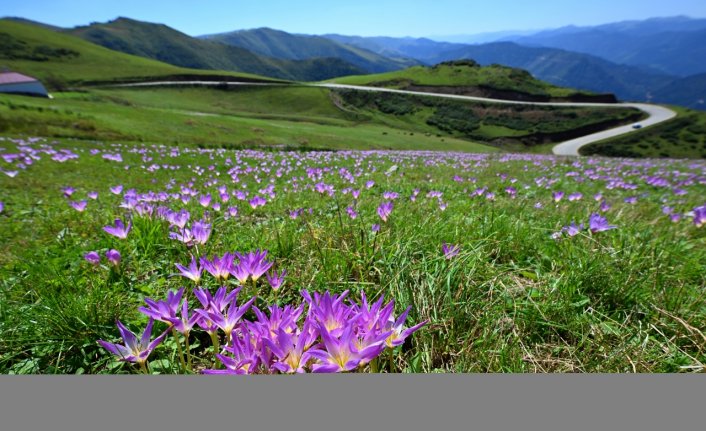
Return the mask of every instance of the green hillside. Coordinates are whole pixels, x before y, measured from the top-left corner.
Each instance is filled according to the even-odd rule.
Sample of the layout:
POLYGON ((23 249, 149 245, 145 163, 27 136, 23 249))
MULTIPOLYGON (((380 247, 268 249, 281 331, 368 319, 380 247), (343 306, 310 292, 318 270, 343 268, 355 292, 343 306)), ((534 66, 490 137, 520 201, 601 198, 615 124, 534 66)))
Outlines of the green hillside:
POLYGON ((683 158, 706 158, 706 112, 693 111, 685 108, 670 106, 679 116, 667 122, 646 128, 622 137, 615 138, 590 145, 581 150, 581 155, 598 155, 616 157, 628 157, 683 158))
POLYGON ((621 100, 646 100, 648 93, 674 80, 671 76, 649 73, 637 67, 617 64, 594 56, 551 48, 521 46, 508 41, 478 45, 469 45, 465 47, 442 52, 432 60, 436 62, 448 60, 465 59, 472 59, 483 65, 500 64, 526 70, 539 79, 560 86, 575 88, 587 91, 614 93, 621 100))
POLYGON ((326 149, 364 149, 443 150, 475 152, 494 152, 498 149, 446 134, 416 133, 418 126, 385 121, 339 110, 331 98, 328 90, 317 88, 287 87, 240 87, 232 89, 199 88, 92 89, 79 93, 57 93, 53 99, 0 94, 0 136, 38 136, 96 141, 145 142, 205 147, 242 148, 264 148, 273 147, 297 150, 326 149))
MULTIPOLYGON (((160 62, 118 52, 90 43, 71 35, 59 33, 36 25, 15 22, 11 20, 1 19, 0 24, 0 66, 36 77, 48 84, 64 82, 74 84, 89 81, 110 81, 141 77, 151 77, 190 74, 214 74, 217 72, 207 72, 178 67, 160 62)), ((260 78, 253 75, 238 75, 251 78, 260 78)))
POLYGON ((497 65, 482 67, 470 59, 440 63, 432 67, 418 66, 399 71, 380 74, 337 78, 331 81, 338 83, 356 85, 366 85, 425 91, 432 91, 492 97, 504 99, 527 100, 535 100, 540 101, 576 97, 591 97, 590 94, 567 88, 558 87, 533 78, 529 73, 523 70, 497 65))
POLYGON ((267 28, 247 30, 204 36, 205 39, 221 42, 233 46, 243 48, 258 54, 280 59, 297 60, 303 60, 315 58, 339 58, 359 68, 365 73, 376 73, 397 70, 420 64, 418 61, 407 58, 389 58, 365 49, 337 42, 320 36, 296 35, 267 28))
POLYGON ((364 73, 364 70, 353 65, 340 58, 308 58, 301 61, 273 58, 256 54, 246 49, 212 41, 194 38, 164 25, 144 22, 122 17, 106 23, 95 23, 90 25, 67 30, 68 33, 109 49, 152 59, 178 66, 199 69, 224 70, 249 73, 281 79, 309 81, 346 75, 364 73))

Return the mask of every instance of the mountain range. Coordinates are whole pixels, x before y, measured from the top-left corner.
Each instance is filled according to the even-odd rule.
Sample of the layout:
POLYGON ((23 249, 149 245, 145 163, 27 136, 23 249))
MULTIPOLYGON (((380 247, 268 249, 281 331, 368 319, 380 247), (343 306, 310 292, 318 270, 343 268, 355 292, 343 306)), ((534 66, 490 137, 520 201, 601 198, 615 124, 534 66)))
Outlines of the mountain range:
MULTIPOLYGON (((126 18, 63 30, 46 24, 39 24, 47 28, 76 36, 107 48, 187 68, 244 72, 284 79, 307 81, 322 80, 343 76, 394 71, 417 65, 432 65, 448 60, 472 59, 482 65, 498 64, 527 70, 535 77, 556 85, 603 93, 612 93, 625 100, 671 103, 698 109, 706 109, 706 61, 706 19, 674 17, 615 23, 590 27, 566 27, 527 34, 497 33, 495 42, 468 44, 438 41, 427 38, 366 37, 329 34, 320 36, 293 34, 267 28, 263 28, 192 37, 162 24, 148 23, 126 18)), ((490 35, 484 40, 494 40, 490 35)))

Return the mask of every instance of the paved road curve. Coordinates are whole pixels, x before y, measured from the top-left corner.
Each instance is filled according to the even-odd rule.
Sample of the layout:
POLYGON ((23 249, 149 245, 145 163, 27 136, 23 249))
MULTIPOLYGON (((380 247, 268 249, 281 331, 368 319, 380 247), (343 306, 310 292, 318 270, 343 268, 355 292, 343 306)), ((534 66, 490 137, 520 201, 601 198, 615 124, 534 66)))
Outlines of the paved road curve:
MULTIPOLYGON (((641 103, 614 103, 554 102, 530 102, 494 99, 479 97, 437 93, 419 92, 386 88, 348 85, 329 83, 308 84, 307 85, 333 89, 350 89, 363 91, 384 92, 439 97, 453 99, 505 104, 568 107, 580 107, 636 108, 648 114, 648 118, 639 122, 642 128, 657 124, 668 120, 677 116, 676 112, 661 106, 641 103)), ((559 143, 551 149, 555 155, 578 156, 580 148, 595 142, 637 131, 632 124, 606 130, 559 143)), ((208 85, 215 86, 224 84, 223 82, 205 81, 159 81, 113 85, 115 86, 132 87, 194 85, 208 85)), ((228 82, 227 85, 251 85, 270 86, 287 85, 289 84, 267 83, 228 82)))
MULTIPOLYGON (((335 89, 352 89, 364 91, 374 91, 450 98, 454 99, 520 105, 561 106, 624 108, 636 108, 648 114, 648 118, 638 122, 643 128, 663 122, 675 117, 677 113, 663 106, 640 103, 594 103, 550 102, 530 102, 503 100, 469 96, 442 94, 382 88, 324 83, 326 84, 313 84, 317 86, 335 89)), ((580 147, 606 139, 636 131, 631 124, 610 129, 563 142, 554 146, 552 150, 555 155, 578 156, 580 147)))

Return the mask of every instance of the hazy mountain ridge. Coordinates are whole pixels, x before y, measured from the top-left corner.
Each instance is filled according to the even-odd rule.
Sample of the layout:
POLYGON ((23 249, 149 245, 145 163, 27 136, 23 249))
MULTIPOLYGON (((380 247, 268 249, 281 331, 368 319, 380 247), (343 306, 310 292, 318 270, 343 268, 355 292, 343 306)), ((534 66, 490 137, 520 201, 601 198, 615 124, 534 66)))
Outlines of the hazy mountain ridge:
POLYGON ((504 39, 526 46, 538 46, 556 48, 593 55, 616 63, 642 67, 681 77, 706 72, 706 64, 703 60, 706 56, 706 19, 689 19, 682 16, 670 19, 657 19, 609 24, 593 27, 566 27, 522 37, 512 37, 504 39))
POLYGON ((250 30, 241 30, 232 32, 201 36, 199 38, 239 47, 260 55, 264 55, 274 58, 294 60, 304 60, 313 58, 330 57, 340 58, 369 73, 375 73, 396 70, 421 64, 414 59, 391 56, 385 56, 361 47, 340 43, 322 36, 306 35, 298 35, 267 28, 259 28, 250 30))
POLYGON ((66 30, 66 32, 98 45, 118 51, 153 59, 183 67, 244 72, 284 79, 303 80, 320 80, 342 75, 364 73, 365 71, 339 58, 320 58, 297 61, 272 58, 255 54, 245 49, 216 42, 194 38, 162 24, 147 23, 122 17, 107 23, 94 23, 90 25, 66 30))

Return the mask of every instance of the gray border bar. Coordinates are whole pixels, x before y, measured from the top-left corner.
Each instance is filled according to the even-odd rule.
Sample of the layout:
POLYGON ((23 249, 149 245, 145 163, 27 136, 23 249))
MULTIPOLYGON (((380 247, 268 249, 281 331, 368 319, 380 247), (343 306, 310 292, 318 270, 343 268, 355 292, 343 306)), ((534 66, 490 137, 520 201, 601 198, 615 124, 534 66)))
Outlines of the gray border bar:
POLYGON ((233 377, 213 376, 0 376, 0 429, 9 431, 55 429, 87 430, 202 429, 293 429, 361 430, 374 429, 443 430, 494 429, 506 431, 515 429, 570 430, 705 430, 706 375, 386 375, 377 375, 331 375, 233 377))

